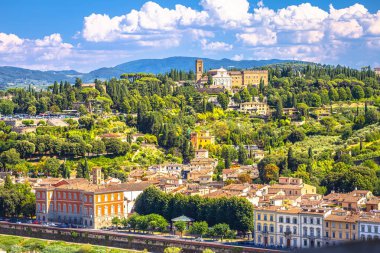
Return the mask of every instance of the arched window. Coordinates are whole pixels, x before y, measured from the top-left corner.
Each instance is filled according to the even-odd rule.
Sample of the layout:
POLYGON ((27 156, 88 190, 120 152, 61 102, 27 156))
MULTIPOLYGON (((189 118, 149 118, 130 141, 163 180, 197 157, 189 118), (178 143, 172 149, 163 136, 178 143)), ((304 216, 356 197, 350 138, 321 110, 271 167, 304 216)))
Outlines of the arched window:
POLYGON ((295 225, 293 228, 293 234, 297 234, 297 227, 295 225))

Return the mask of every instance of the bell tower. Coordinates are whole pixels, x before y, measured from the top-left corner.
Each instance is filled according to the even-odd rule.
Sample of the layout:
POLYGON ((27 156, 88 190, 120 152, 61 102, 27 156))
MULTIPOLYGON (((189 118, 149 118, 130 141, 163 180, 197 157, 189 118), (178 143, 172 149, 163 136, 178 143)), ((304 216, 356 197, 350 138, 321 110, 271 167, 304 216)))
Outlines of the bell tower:
POLYGON ((204 67, 203 60, 199 59, 197 59, 196 62, 195 66, 196 70, 195 68, 196 72, 195 70, 196 76, 196 81, 199 82, 197 81, 201 80, 203 73, 204 67))

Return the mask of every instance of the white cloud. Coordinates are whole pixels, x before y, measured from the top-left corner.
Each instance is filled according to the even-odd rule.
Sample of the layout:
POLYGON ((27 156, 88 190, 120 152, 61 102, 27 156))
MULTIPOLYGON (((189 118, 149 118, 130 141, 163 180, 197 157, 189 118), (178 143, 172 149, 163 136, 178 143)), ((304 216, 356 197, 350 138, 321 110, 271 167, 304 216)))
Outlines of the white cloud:
POLYGON ((263 0, 260 0, 259 2, 258 0, 257 7, 261 8, 264 7, 264 3, 263 0))
POLYGON ((5 53, 11 53, 19 51, 24 42, 24 40, 20 39, 17 35, 13 34, 10 34, 0 33, 0 53, 4 52, 5 53))
POLYGON ((205 10, 209 14, 210 18, 209 22, 214 22, 219 23, 228 27, 237 27, 243 25, 249 25, 252 14, 249 13, 249 2, 246 0, 202 0, 200 4, 205 10))
POLYGON ((337 36, 351 38, 355 38, 355 39, 359 38, 363 36, 363 29, 361 25, 355 20, 352 20, 348 21, 336 21, 331 23, 330 28, 331 33, 337 36))
POLYGON ((368 33, 375 35, 379 35, 380 33, 380 11, 378 11, 377 14, 373 15, 372 18, 369 19, 368 24, 368 33))
POLYGON ((244 59, 244 55, 242 54, 238 54, 234 55, 231 59, 236 61, 240 61, 244 59))
POLYGON ((204 38, 211 38, 215 37, 215 36, 214 32, 209 31, 200 29, 190 29, 189 32, 191 36, 194 40, 198 40, 204 38))
POLYGON ((201 42, 202 50, 207 51, 229 51, 233 49, 233 46, 224 42, 209 42, 205 39, 204 38, 201 42))
POLYGON ((249 46, 268 45, 272 45, 276 44, 277 40, 277 34, 269 29, 263 28, 250 28, 252 29, 247 29, 244 33, 238 34, 236 35, 237 39, 241 41, 245 44, 249 46))

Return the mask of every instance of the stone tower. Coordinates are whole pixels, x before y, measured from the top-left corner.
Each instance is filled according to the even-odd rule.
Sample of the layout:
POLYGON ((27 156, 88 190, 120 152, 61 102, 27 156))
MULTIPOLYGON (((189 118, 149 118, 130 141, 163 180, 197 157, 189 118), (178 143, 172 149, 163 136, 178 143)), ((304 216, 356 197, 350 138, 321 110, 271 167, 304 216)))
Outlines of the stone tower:
POLYGON ((196 72, 195 70, 196 76, 196 81, 199 82, 197 81, 201 80, 203 73, 204 67, 203 60, 199 59, 197 60, 196 61, 196 70, 195 68, 196 72))
POLYGON ((96 167, 92 169, 92 172, 90 176, 90 182, 93 184, 100 185, 104 183, 101 168, 97 167, 96 167))

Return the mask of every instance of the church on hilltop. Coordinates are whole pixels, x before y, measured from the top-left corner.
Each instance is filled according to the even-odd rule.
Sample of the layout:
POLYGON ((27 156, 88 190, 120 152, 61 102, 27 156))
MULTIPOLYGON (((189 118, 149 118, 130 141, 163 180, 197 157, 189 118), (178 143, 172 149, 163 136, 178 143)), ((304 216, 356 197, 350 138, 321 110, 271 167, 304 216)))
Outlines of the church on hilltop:
POLYGON ((228 71, 223 68, 209 70, 206 74, 204 71, 204 65, 203 60, 199 59, 195 62, 196 78, 196 82, 199 84, 209 84, 211 88, 222 88, 229 91, 233 89, 240 89, 248 86, 249 85, 259 86, 261 81, 265 86, 268 84, 268 70, 254 70, 232 71, 228 71), (209 78, 213 78, 210 82, 209 78))

